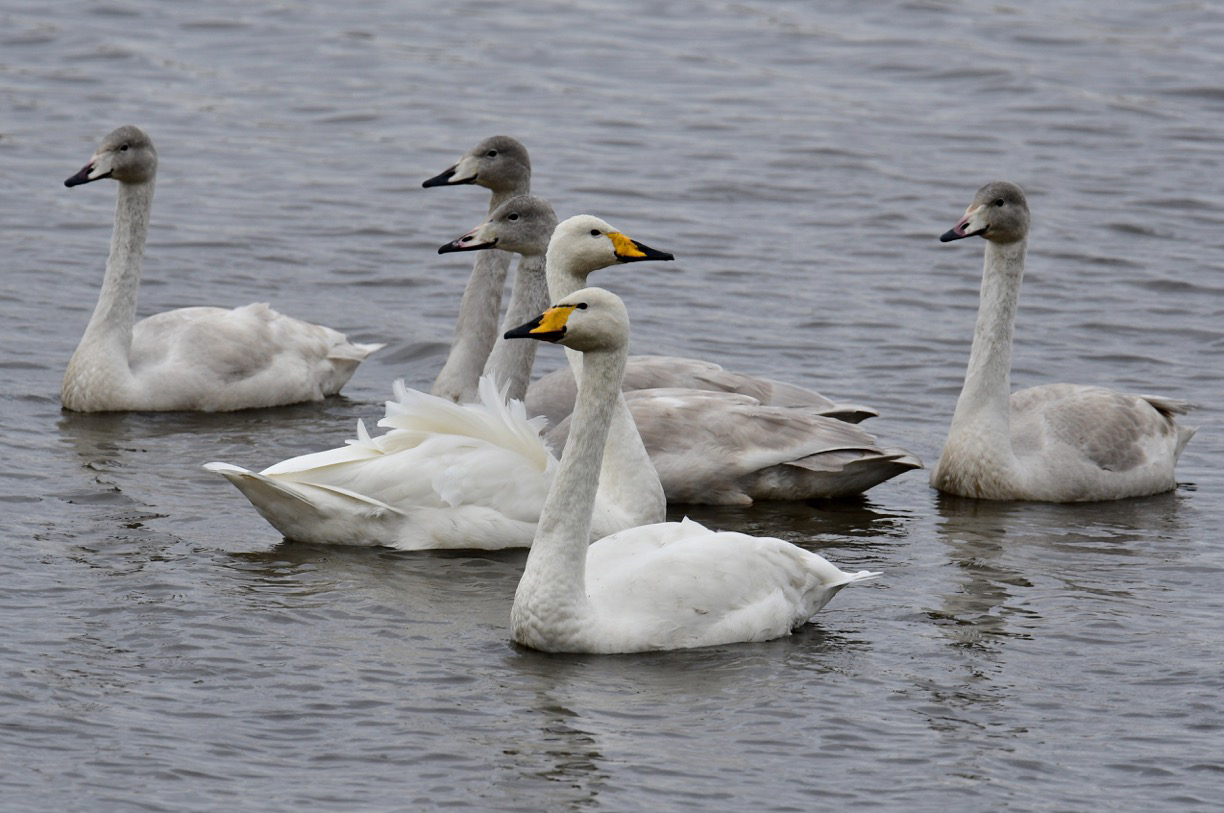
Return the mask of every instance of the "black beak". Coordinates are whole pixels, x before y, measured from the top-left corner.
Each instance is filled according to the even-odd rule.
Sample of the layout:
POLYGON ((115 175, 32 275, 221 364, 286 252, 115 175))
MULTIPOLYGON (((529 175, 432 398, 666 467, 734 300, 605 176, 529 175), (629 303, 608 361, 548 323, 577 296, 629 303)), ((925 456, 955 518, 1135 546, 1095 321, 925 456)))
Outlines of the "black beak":
POLYGON ((429 179, 423 182, 422 186, 425 188, 450 185, 457 185, 473 183, 475 181, 475 177, 451 184, 450 180, 455 174, 457 165, 449 168, 440 174, 429 179))
POLYGON ((497 240, 482 243, 468 242, 464 242, 464 237, 438 247, 438 253, 442 254, 456 252, 473 251, 478 250, 495 248, 497 244, 497 240))
POLYGON ((531 321, 505 332, 504 339, 528 338, 552 342, 558 341, 565 336, 566 329, 563 325, 559 330, 543 332, 538 330, 544 318, 544 313, 531 321))
POLYGON ((91 162, 74 175, 63 182, 66 187, 71 187, 84 184, 107 177, 110 177, 111 173, 107 173, 96 178, 90 178, 89 175, 93 168, 93 163, 91 162))
POLYGON ((651 260, 655 260, 670 261, 675 259, 674 255, 670 253, 657 250, 636 241, 632 241, 636 249, 641 252, 641 256, 633 255, 625 255, 617 254, 618 260, 624 263, 631 262, 651 260))

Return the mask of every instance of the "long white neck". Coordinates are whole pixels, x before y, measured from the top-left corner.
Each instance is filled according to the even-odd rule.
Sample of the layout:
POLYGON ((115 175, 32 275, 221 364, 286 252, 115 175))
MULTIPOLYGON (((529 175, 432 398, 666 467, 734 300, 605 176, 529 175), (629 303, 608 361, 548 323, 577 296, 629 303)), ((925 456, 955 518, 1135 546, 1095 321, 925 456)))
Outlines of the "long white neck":
MULTIPOLYGON (((601 491, 606 506, 618 509, 635 524, 647 524, 664 521, 666 514, 666 496, 624 397, 618 388, 614 399, 614 409, 600 475, 601 491)), ((554 252, 550 245, 546 271, 551 302, 557 302, 586 286, 588 273, 577 272, 564 256, 554 252)), ((584 364, 590 359, 577 351, 566 348, 567 357, 577 385, 582 389, 584 364)))
POLYGON ((500 386, 507 386, 509 398, 523 400, 527 389, 539 342, 503 339, 503 332, 528 322, 551 305, 545 273, 545 255, 524 255, 517 269, 504 323, 484 368, 483 375, 492 375, 500 386))
POLYGON ((138 293, 155 183, 152 179, 143 183, 120 183, 109 255, 99 298, 87 327, 69 364, 62 390, 64 405, 70 408, 88 408, 81 401, 94 388, 104 386, 113 391, 119 391, 132 381, 129 356, 138 301, 138 293))
POLYGON ((619 396, 627 355, 627 347, 612 351, 589 352, 585 358, 586 374, 579 387, 568 443, 540 516, 536 534, 515 597, 511 618, 516 640, 548 649, 547 640, 565 639, 568 627, 577 630, 590 610, 585 587, 585 566, 593 513, 609 431, 619 396), (542 641, 535 635, 544 630, 549 637, 542 641))
MULTIPOLYGON (((478 382, 498 336, 498 323, 507 275, 513 254, 494 249, 476 252, 473 270, 463 294, 456 324, 455 335, 449 355, 431 389, 431 393, 463 403, 474 401, 477 396, 478 382)), ((518 189, 492 191, 488 214, 512 197, 530 193, 528 184, 518 189)))
POLYGON ((952 423, 952 432, 971 430, 981 437, 987 438, 995 448, 1010 448, 1010 364, 1015 320, 1026 252, 1026 241, 1022 240, 1014 243, 1000 244, 987 241, 979 311, 969 363, 962 392, 958 400, 952 423))

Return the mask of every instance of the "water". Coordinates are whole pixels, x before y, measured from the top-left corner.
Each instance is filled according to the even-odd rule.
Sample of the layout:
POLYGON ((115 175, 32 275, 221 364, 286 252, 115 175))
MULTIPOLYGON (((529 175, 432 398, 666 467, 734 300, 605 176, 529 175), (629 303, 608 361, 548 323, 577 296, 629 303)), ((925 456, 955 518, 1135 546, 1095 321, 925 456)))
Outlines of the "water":
MULTIPOLYGON (((6 256, 1 290, 5 543, 0 550, 0 808, 7 810, 827 810, 1214 810, 1224 768, 1221 557, 1224 307, 1220 113, 1224 13, 1209 3, 668 3, 415 3, 66 3, 9 2, 0 13, 0 233, 6 256), (883 570, 877 583, 848 590, 799 635, 771 643, 626 657, 548 657, 509 644, 508 611, 524 554, 404 553, 284 544, 229 485, 198 468, 214 458, 256 468, 350 438, 356 418, 378 416, 394 377, 426 387, 442 363, 471 257, 433 252, 483 218, 486 192, 419 188, 480 138, 503 131, 532 149, 535 188, 565 216, 587 210, 680 259, 665 266, 627 266, 599 277, 629 302, 637 349, 689 354, 792 381, 881 410, 869 427, 885 441, 935 461, 964 372, 981 268, 981 242, 937 243, 985 180, 1010 178, 1026 188, 1035 219, 1017 332, 1013 385, 1068 380, 1189 398, 1202 404, 1174 493, 1109 505, 985 505, 935 495, 919 471, 876 488, 861 502, 688 511, 711 525, 790 538, 847 567, 883 570), (96 296, 111 223, 114 187, 62 188, 108 130, 127 122, 147 128, 162 157, 140 310, 260 301, 389 346, 362 366, 340 400, 236 415, 70 415, 58 409, 58 382, 96 296)), ((545 347, 541 370, 561 362, 545 347)))

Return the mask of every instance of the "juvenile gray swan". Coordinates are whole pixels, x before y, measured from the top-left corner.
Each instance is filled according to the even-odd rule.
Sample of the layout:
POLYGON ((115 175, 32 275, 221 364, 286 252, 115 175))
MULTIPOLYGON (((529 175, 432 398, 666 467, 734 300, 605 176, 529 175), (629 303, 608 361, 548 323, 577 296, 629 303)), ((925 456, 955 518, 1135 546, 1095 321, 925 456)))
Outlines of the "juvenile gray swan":
MULTIPOLYGON (((520 349, 507 349, 503 343, 495 343, 499 335, 497 320, 500 313, 506 279, 512 255, 504 250, 481 252, 476 258, 461 300, 454 339, 448 356, 431 389, 431 394, 463 403, 477 400, 478 380, 490 362, 490 353, 497 353, 499 358, 491 362, 495 365, 516 365, 522 358, 506 358, 507 354, 523 353, 520 349)), ((529 194, 531 174, 530 158, 524 145, 510 136, 497 135, 482 140, 470 149, 452 166, 423 182, 425 188, 477 185, 490 190, 489 217, 503 204, 514 197, 529 194)), ((511 397, 522 399, 524 390, 516 385, 510 387, 511 397)), ((520 264, 519 275, 524 274, 520 264)))
POLYGON ((107 178, 117 181, 119 192, 109 256, 97 305, 65 373, 61 394, 63 408, 76 411, 224 411, 275 406, 317 400, 339 392, 364 358, 384 345, 351 343, 340 332, 282 315, 263 304, 253 304, 231 310, 214 307, 180 308, 136 321, 137 300, 157 167, 157 154, 150 138, 136 126, 123 126, 108 134, 84 169, 64 182, 68 188, 107 178))
POLYGON ((1025 196, 1016 184, 998 181, 982 186, 958 224, 940 237, 942 243, 978 235, 987 241, 979 311, 967 372, 942 454, 930 477, 932 486, 944 492, 978 499, 1065 502, 1111 500, 1166 492, 1176 487, 1174 465, 1196 429, 1177 425, 1174 417, 1192 408, 1185 402, 1156 396, 1125 394, 1099 387, 1068 384, 1041 385, 1010 394, 1010 364, 1016 311, 1023 272, 1030 218, 1025 196))

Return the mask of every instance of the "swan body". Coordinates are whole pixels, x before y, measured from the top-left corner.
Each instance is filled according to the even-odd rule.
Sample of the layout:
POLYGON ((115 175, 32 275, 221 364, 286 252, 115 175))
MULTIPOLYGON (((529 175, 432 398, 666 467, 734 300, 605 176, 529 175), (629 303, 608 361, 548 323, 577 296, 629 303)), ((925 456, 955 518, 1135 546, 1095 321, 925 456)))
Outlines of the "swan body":
MULTIPOLYGON (((770 406, 751 396, 728 392, 675 388, 627 391, 625 399, 670 503, 749 505, 758 500, 831 499, 859 494, 884 481, 922 465, 918 459, 904 450, 880 448, 876 438, 853 424, 825 416, 819 409, 770 406)), ((564 448, 570 429, 569 417, 545 435, 553 448, 564 448)))
MULTIPOLYGON (((508 251, 492 250, 478 254, 461 301, 454 340, 449 354, 431 389, 431 393, 459 402, 476 400, 478 381, 498 343, 497 319, 500 313, 505 283, 512 257, 508 251)), ((423 182, 424 188, 477 185, 490 189, 489 215, 512 197, 529 194, 531 170, 528 152, 520 142, 508 136, 498 135, 483 140, 470 149, 451 167, 423 182)), ((521 398, 527 382, 512 382, 509 391, 512 397, 521 398)), ((494 363, 514 365, 522 359, 502 359, 494 363)))
POLYGON ((384 345, 351 343, 340 332, 282 315, 261 303, 230 310, 212 307, 192 307, 168 311, 136 322, 137 298, 158 160, 152 141, 140 128, 124 125, 107 136, 87 165, 64 183, 71 187, 110 177, 119 183, 119 192, 109 258, 98 303, 81 340, 68 365, 61 390, 62 406, 73 411, 168 410, 223 411, 264 407, 316 400, 338 393, 364 358, 384 345))
MULTIPOLYGON (((407 550, 442 548, 496 549, 530 545, 542 507, 556 469, 556 459, 540 435, 542 420, 529 421, 521 402, 507 400, 490 377, 482 377, 476 403, 456 404, 450 399, 409 390, 398 384, 379 426, 389 431, 373 438, 359 421, 356 439, 339 448, 292 458, 257 473, 226 463, 208 463, 205 468, 226 478, 287 538, 325 544, 380 545, 407 550)), ((617 451, 606 456, 606 481, 593 510, 592 537, 663 519, 666 507, 663 491, 628 417, 619 429, 617 451)), ((598 266, 668 255, 646 248, 608 227, 613 236, 563 233, 549 244, 549 260, 559 276, 585 275, 598 266)), ((515 229, 493 226, 490 230, 512 243, 515 229)))
POLYGON ((541 317, 506 335, 555 341, 584 355, 571 437, 546 500, 510 615, 514 641, 532 648, 553 652, 620 653, 688 648, 777 638, 808 622, 843 587, 879 574, 845 572, 813 553, 779 539, 711 531, 692 521, 649 524, 624 530, 587 545, 608 431, 613 421, 626 360, 629 324, 622 301, 605 290, 590 287, 563 298, 541 317))
MULTIPOLYGON (((680 388, 732 393, 750 396, 763 405, 802 407, 839 420, 856 423, 879 415, 875 409, 862 405, 836 402, 812 390, 772 379, 727 370, 715 363, 692 358, 658 355, 631 355, 628 359, 623 387, 626 392, 651 389, 680 388)), ((570 371, 564 368, 549 373, 532 383, 526 394, 526 403, 530 414, 545 416, 551 426, 557 426, 572 411, 577 386, 570 371)))
POLYGON ((1161 493, 1176 488, 1175 463, 1196 429, 1178 425, 1175 418, 1193 408, 1187 402, 1155 396, 1125 394, 1100 387, 1069 384, 1041 385, 1010 394, 1010 366, 1015 317, 1026 252, 1029 212, 1023 192, 1015 184, 994 181, 980 189, 961 221, 940 238, 945 242, 977 235, 987 240, 980 308, 966 377, 943 452, 931 475, 931 486, 948 493, 981 499, 1068 502, 1110 500, 1161 493))

